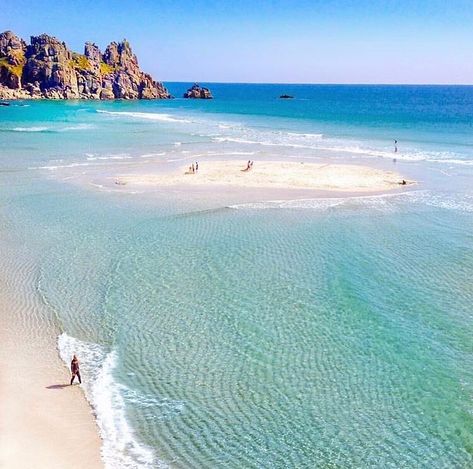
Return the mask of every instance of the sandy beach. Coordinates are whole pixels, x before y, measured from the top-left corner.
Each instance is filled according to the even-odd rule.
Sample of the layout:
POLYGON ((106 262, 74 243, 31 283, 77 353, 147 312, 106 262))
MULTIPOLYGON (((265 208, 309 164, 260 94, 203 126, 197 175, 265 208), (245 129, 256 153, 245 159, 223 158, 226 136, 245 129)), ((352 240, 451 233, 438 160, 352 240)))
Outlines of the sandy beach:
POLYGON ((36 322, 33 328, 27 322, 27 318, 33 321, 42 312, 32 311, 33 305, 26 305, 26 298, 21 298, 10 289, 5 271, 0 268, 0 340, 2 345, 0 351, 0 464, 2 468, 28 469, 99 468, 103 467, 100 455, 101 442, 92 412, 79 386, 68 386, 69 372, 60 360, 55 347, 55 335, 46 320, 36 322))
MULTIPOLYGON (((209 162, 199 162, 199 170, 193 174, 189 167, 181 167, 178 171, 120 175, 115 178, 115 185, 146 186, 223 186, 247 188, 300 189, 309 190, 351 192, 369 192, 391 190, 401 187, 400 183, 404 178, 398 173, 359 165, 333 164, 297 163, 275 161, 255 162, 251 170, 245 170, 247 162, 243 161, 213 161, 209 162)), ((407 181, 408 186, 414 181, 407 181)))

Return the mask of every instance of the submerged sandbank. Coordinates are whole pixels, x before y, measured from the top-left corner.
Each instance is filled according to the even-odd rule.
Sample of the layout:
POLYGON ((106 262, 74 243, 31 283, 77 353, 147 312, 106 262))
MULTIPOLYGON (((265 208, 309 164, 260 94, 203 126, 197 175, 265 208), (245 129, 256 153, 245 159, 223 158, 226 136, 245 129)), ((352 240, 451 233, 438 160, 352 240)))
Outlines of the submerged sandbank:
MULTIPOLYGON (((237 161, 209 161, 199 163, 199 170, 193 174, 187 166, 173 172, 157 172, 141 174, 128 174, 120 175, 114 178, 116 185, 147 186, 226 186, 248 188, 305 189, 328 191, 353 192, 370 192, 390 190, 401 187, 401 183, 404 178, 398 173, 360 165, 300 163, 273 161, 267 162, 255 162, 251 170, 245 170, 247 162, 237 161)), ((407 186, 415 182, 406 180, 407 186)))

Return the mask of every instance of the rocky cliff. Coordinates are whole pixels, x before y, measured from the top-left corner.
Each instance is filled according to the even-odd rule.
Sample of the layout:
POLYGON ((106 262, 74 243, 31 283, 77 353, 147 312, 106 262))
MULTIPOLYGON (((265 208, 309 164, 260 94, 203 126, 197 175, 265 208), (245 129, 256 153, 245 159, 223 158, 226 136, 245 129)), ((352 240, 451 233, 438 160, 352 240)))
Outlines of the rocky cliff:
POLYGON ((95 44, 86 42, 83 55, 69 50, 64 42, 45 34, 36 37, 32 36, 30 45, 9 31, 0 34, 0 99, 44 99, 163 99, 171 97, 162 84, 153 80, 151 76, 141 71, 136 57, 127 41, 109 44, 103 54, 95 44))

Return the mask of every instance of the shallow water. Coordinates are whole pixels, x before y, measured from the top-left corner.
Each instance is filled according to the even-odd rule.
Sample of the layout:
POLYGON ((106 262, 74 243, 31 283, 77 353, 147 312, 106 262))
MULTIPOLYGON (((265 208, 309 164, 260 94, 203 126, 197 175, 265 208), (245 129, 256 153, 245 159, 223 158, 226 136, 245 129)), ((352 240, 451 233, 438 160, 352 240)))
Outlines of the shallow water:
MULTIPOLYGON (((471 190, 473 87, 284 87, 252 85, 215 85, 213 102, 73 103, 38 102, 0 109, 0 209, 3 256, 17 273, 19 290, 34 286, 35 300, 44 306, 60 334, 57 344, 66 363, 74 351, 82 358, 86 396, 94 407, 104 442, 102 453, 108 467, 434 467, 470 467, 473 463, 473 378, 472 355, 473 194, 471 190), (284 159, 352 161, 392 168, 414 175, 421 183, 412 192, 385 196, 345 197, 298 197, 294 200, 232 200, 214 195, 196 200, 184 192, 137 194, 101 190, 92 184, 113 172, 161 165, 168 167, 221 157, 243 159, 284 159), (284 103, 274 98, 286 91, 299 99, 284 103), (393 156, 393 134, 399 141, 399 152, 393 156), (27 267, 23 261, 25 251, 31 255, 27 267)), ((41 322, 32 302, 25 329, 41 322)))

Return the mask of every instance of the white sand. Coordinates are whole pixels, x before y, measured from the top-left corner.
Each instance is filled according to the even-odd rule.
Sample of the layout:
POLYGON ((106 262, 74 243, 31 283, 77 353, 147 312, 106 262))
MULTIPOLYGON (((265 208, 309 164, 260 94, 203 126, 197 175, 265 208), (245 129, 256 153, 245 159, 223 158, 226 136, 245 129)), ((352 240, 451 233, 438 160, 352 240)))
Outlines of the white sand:
POLYGON ((199 170, 196 174, 189 173, 189 167, 184 167, 174 173, 129 174, 116 177, 114 182, 118 185, 189 186, 227 186, 253 188, 308 189, 332 191, 365 192, 388 190, 401 187, 399 183, 403 178, 400 174, 390 171, 386 171, 365 166, 355 165, 275 162, 255 162, 253 168, 248 171, 242 171, 246 166, 246 162, 232 161, 212 161, 210 162, 199 162, 199 170))

